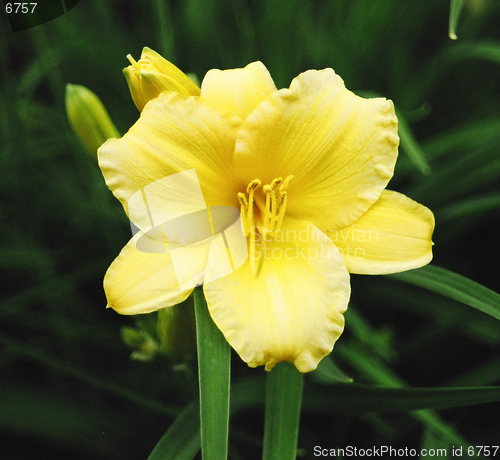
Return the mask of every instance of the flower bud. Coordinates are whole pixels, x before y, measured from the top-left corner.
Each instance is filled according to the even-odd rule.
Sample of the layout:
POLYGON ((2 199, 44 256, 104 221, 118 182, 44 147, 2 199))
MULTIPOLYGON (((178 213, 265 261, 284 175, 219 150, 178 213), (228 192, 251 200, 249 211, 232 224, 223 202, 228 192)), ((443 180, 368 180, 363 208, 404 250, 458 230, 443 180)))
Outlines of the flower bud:
POLYGON ((168 356, 173 363, 177 364, 183 362, 195 353, 196 349, 196 338, 194 308, 192 297, 177 305, 164 308, 158 311, 157 330, 157 334, 160 341, 160 348, 161 352, 168 356))
POLYGON ((66 84, 66 110, 69 122, 73 130, 85 148, 95 159, 97 155, 97 149, 109 138, 119 138, 120 135, 99 98, 91 91, 85 87, 80 85, 66 84))
POLYGON ((142 111, 147 102, 155 98, 163 91, 172 91, 180 93, 187 96, 192 95, 198 96, 200 93, 200 89, 188 76, 175 66, 150 48, 144 47, 140 61, 135 61, 131 55, 127 56, 131 64, 123 70, 124 75, 127 81, 131 94, 133 100, 137 108, 142 111))
POLYGON ((139 322, 138 328, 123 326, 120 331, 122 340, 128 347, 134 350, 131 354, 131 359, 133 360, 146 362, 151 361, 155 358, 158 351, 158 345, 152 336, 147 333, 147 332, 139 322))

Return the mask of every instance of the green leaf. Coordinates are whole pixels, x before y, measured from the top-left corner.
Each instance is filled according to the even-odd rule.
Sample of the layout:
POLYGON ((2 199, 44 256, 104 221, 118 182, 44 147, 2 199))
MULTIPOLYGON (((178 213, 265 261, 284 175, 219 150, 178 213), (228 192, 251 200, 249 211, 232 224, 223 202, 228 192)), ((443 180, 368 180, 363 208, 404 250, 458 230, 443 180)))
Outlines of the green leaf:
POLYGON ((297 442, 302 400, 303 376, 293 365, 287 362, 280 362, 267 374, 266 389, 266 403, 263 460, 295 460, 297 453, 297 442))
POLYGON ((492 40, 480 40, 482 41, 465 42, 448 49, 444 53, 444 58, 453 62, 457 60, 472 59, 476 59, 493 62, 493 63, 500 64, 500 42, 492 40))
MULTIPOLYGON (((375 412, 375 405, 381 402, 380 411, 386 411, 388 407, 392 407, 394 411, 412 411, 411 416, 438 435, 445 441, 457 445, 464 445, 468 443, 455 431, 453 427, 445 422, 433 410, 418 410, 424 408, 443 408, 435 405, 444 402, 438 395, 434 401, 426 401, 418 396, 410 404, 416 403, 418 405, 410 406, 407 401, 397 400, 401 393, 394 393, 395 399, 391 397, 385 398, 380 394, 368 397, 360 404, 363 398, 356 394, 351 400, 351 411, 358 403, 360 411, 372 407, 375 412)), ((346 346, 337 346, 337 355, 364 376, 379 386, 368 387, 368 390, 393 390, 412 390, 401 377, 388 366, 386 362, 374 353, 372 345, 353 342, 346 346)), ((369 325, 359 312, 350 307, 350 317, 346 320, 350 322, 353 317, 359 316, 357 323, 364 323, 363 329, 371 336, 374 332, 370 330, 369 325)), ((342 397, 334 409, 338 411, 341 404, 345 404, 348 398, 342 397)), ((456 400, 460 404, 465 400, 459 395, 456 400)), ((428 390, 440 390, 432 388, 428 390)), ((481 402, 477 400, 473 404, 481 402)), ((498 393, 494 387, 494 392, 498 393)), ((493 398, 497 397, 494 393, 493 398)))
POLYGON ((411 162, 422 174, 427 175, 431 174, 431 168, 422 148, 417 141, 410 127, 400 110, 395 110, 398 118, 398 131, 403 151, 411 162))
MULTIPOLYGON (((442 224, 444 222, 461 218, 471 219, 473 217, 500 209, 500 193, 496 192, 492 193, 471 197, 450 205, 439 211, 439 221, 442 224)), ((436 210, 436 216, 438 213, 436 210)))
POLYGON ((500 401, 500 386, 463 388, 421 388, 409 387, 393 388, 371 385, 345 384, 335 384, 326 386, 321 385, 304 395, 303 410, 316 413, 325 413, 358 414, 370 412, 402 412, 417 411, 425 409, 440 409, 495 402, 500 401))
POLYGON ((328 384, 329 383, 350 383, 354 380, 352 378, 345 374, 333 360, 329 355, 320 361, 317 367, 310 375, 316 382, 328 384))
POLYGON ((62 446, 72 446, 92 454, 91 458, 100 458, 99 444, 95 439, 106 429, 109 436, 116 430, 122 429, 126 426, 116 422, 111 414, 107 414, 90 404, 79 404, 61 394, 44 390, 35 389, 22 385, 0 385, 0 428, 3 433, 14 433, 20 435, 25 439, 39 439, 62 446))
POLYGON ((231 397, 230 410, 231 414, 241 411, 264 405, 265 395, 265 376, 260 373, 258 374, 252 373, 252 374, 233 382, 231 386, 231 397))
MULTIPOLYGON (((477 149, 478 145, 485 146, 491 146, 492 149, 496 149, 496 145, 498 145, 498 138, 497 134, 500 130, 500 117, 492 117, 490 118, 482 118, 478 121, 466 122, 438 134, 426 141, 423 148, 428 156, 433 162, 445 158, 451 158, 455 159, 459 156, 469 155, 473 150, 477 149)), ((452 48, 454 50, 461 47, 457 46, 452 48)), ((461 52, 456 55, 463 57, 461 52)))
POLYGON ((475 308, 500 320, 500 295, 489 289, 465 277, 445 269, 435 266, 429 265, 424 267, 406 272, 389 275, 391 277, 398 280, 421 287, 458 301, 471 307, 475 308))
POLYGON ((200 407, 202 455, 204 460, 222 460, 227 459, 230 386, 230 347, 222 333, 217 327, 210 316, 202 288, 198 286, 194 292, 198 361, 199 382, 200 388, 200 407))
POLYGON ((441 164, 440 168, 435 168, 435 172, 425 180, 407 190, 407 194, 416 200, 436 207, 436 205, 444 205, 460 197, 465 197, 485 188, 489 184, 496 184, 500 173, 500 160, 498 154, 498 139, 495 144, 478 143, 466 153, 457 157, 450 157, 451 161, 447 164, 441 164))
MULTIPOLYGON (((426 453, 430 453, 431 450, 442 459, 446 459, 451 458, 448 454, 453 445, 443 441, 440 437, 436 436, 434 432, 430 429, 426 429, 423 434, 420 449, 421 453, 424 448, 426 453)), ((425 456, 420 456, 420 460, 424 460, 425 456)))
POLYGON ((176 53, 174 30, 172 16, 170 8, 170 3, 162 0, 154 0, 153 4, 153 8, 157 22, 156 33, 160 47, 157 51, 163 56, 173 62, 176 62, 177 58, 176 53))
POLYGON ((31 346, 24 342, 20 342, 0 332, 0 344, 5 346, 5 349, 35 361, 60 374, 70 376, 92 387, 102 390, 153 412, 164 414, 172 417, 178 415, 179 411, 177 407, 164 403, 160 400, 153 398, 109 380, 103 378, 90 372, 84 368, 69 362, 65 362, 54 357, 46 353, 39 347, 31 346))
POLYGON ((452 40, 456 40, 458 38, 456 34, 456 30, 461 13, 463 7, 466 0, 451 0, 450 8, 449 25, 449 36, 452 40))
MULTIPOLYGON (((200 407, 198 401, 189 404, 182 411, 160 440, 155 448, 148 458, 148 460, 163 460, 167 459, 178 460, 192 460, 201 447, 200 428, 200 407)), ((264 403, 265 381, 262 375, 253 375, 241 379, 237 382, 232 384, 230 410, 231 414, 240 411, 258 407, 263 407, 264 403)))
POLYGON ((201 445, 200 434, 200 419, 199 412, 200 410, 198 402, 192 402, 183 410, 160 440, 148 458, 148 460, 192 460, 200 449, 201 445))

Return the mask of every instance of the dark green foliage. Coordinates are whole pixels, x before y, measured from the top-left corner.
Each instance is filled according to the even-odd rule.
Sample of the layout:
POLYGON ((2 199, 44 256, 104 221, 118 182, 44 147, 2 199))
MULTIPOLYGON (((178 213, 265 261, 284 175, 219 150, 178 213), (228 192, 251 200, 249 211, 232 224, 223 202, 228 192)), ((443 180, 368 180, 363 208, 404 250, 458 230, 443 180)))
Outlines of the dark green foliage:
MULTIPOLYGON (((139 116, 121 72, 129 53, 138 58, 144 45, 153 48, 187 72, 195 72, 201 80, 208 69, 244 66, 253 60, 263 60, 280 88, 305 69, 332 67, 355 93, 378 94, 393 99, 403 123, 401 151, 395 175, 389 186, 432 208, 436 217, 434 264, 469 279, 465 281, 433 267, 409 275, 352 277, 353 299, 346 317, 346 329, 332 355, 335 365, 328 362, 304 378, 304 397, 298 444, 300 458, 313 458, 314 445, 332 448, 390 445, 396 448, 499 444, 500 327, 497 295, 500 277, 498 239, 500 224, 500 4, 497 0, 466 0, 456 30, 458 41, 448 39, 449 1, 355 0, 187 0, 183 1, 81 0, 70 12, 46 24, 16 33, 10 32, 6 16, 0 11, 0 254, 0 423, 2 459, 134 460, 147 458, 169 427, 173 428, 157 446, 191 459, 200 442, 196 422, 197 379, 196 359, 175 367, 161 354, 149 362, 129 360, 130 350, 121 342, 120 329, 136 323, 107 309, 101 281, 107 268, 130 237, 130 226, 121 206, 107 188, 95 160, 87 155, 69 127, 64 110, 65 83, 85 85, 101 98, 120 132, 125 133, 139 116)), ((265 370, 249 368, 235 355, 232 361, 229 454, 235 460, 261 458, 264 432, 265 370)))

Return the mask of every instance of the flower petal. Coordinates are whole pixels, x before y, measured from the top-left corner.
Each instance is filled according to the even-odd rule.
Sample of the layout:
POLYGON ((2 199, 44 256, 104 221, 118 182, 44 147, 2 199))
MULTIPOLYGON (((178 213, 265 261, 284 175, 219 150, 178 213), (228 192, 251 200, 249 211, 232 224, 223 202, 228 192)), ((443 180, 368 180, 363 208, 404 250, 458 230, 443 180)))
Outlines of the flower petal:
POLYGON ((218 102, 239 115, 242 120, 245 120, 264 98, 277 90, 272 78, 267 69, 262 62, 257 61, 250 64, 244 68, 227 70, 222 71, 217 69, 210 70, 206 75, 202 83, 201 90, 201 96, 218 102))
POLYGON ((330 238, 342 252, 349 272, 360 274, 386 274, 398 272, 420 267, 430 262, 432 258, 432 235, 434 228, 434 216, 430 210, 400 193, 386 190, 369 210, 353 224, 341 230, 327 233, 330 238))
POLYGON ((233 156, 236 134, 241 122, 237 116, 209 100, 166 92, 147 104, 136 124, 120 140, 110 139, 99 150, 99 163, 107 184, 114 194, 121 201, 127 213, 129 199, 134 193, 151 184, 170 175, 195 168, 207 205, 237 205, 236 193, 242 189, 233 172, 233 156))
POLYGON ((187 298, 192 290, 181 291, 171 258, 168 252, 160 253, 148 253, 139 251, 136 247, 132 238, 110 266, 104 278, 104 287, 109 307, 121 314, 133 314, 148 313, 169 306, 178 304, 187 298))
POLYGON ((339 229, 354 222, 375 202, 393 174, 399 140, 397 136, 397 121, 392 102, 384 99, 362 99, 346 89, 342 80, 331 68, 320 71, 307 71, 294 79, 289 89, 283 89, 269 96, 251 113, 240 129, 236 145, 235 164, 237 173, 245 183, 258 177, 264 184, 269 184, 274 178, 295 175, 288 189, 287 213, 298 219, 309 220, 322 229, 339 229))
POLYGON ((158 72, 142 70, 140 74, 141 78, 141 88, 146 102, 156 98, 162 91, 170 91, 177 92, 186 96, 190 95, 187 89, 174 79, 158 72))
POLYGON ((258 277, 250 259, 231 274, 218 279, 212 273, 217 273, 218 269, 210 258, 206 274, 216 279, 204 287, 210 313, 230 344, 251 367, 265 365, 268 371, 278 362, 285 360, 293 362, 299 371, 306 372, 313 370, 321 359, 331 351, 335 342, 343 331, 344 321, 342 313, 346 310, 350 294, 349 276, 341 256, 333 243, 313 225, 307 222, 286 218, 280 234, 264 248, 262 240, 252 247, 250 256, 259 257, 263 263, 258 277))
POLYGON ((144 46, 141 57, 141 66, 146 70, 156 71, 170 77, 175 80, 187 90, 190 94, 195 96, 200 94, 200 89, 188 76, 169 61, 150 48, 144 46))

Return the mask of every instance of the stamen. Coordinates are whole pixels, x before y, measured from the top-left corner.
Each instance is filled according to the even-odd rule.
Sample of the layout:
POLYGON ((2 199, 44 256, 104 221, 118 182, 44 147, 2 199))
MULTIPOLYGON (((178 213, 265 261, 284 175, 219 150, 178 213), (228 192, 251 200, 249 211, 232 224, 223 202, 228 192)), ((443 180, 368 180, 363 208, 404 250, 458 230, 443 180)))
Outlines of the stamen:
POLYGON ((281 229, 286 211, 287 197, 288 195, 287 190, 289 183, 294 177, 290 174, 284 180, 280 177, 273 179, 271 183, 263 186, 263 191, 265 195, 265 203, 263 220, 259 224, 259 228, 254 227, 256 224, 253 207, 254 203, 254 194, 256 189, 261 186, 261 181, 257 179, 252 180, 248 185, 246 189, 247 196, 243 193, 238 193, 238 198, 240 205, 242 218, 245 229, 245 233, 249 240, 252 272, 257 277, 262 269, 267 242, 269 237, 274 238, 281 229), (258 264, 256 261, 255 252, 258 248, 258 241, 262 241, 262 247, 258 249, 261 255, 258 264), (262 238, 256 239, 256 235, 257 231, 261 234, 262 238))
POLYGON ((293 175, 288 175, 280 186, 279 191, 281 192, 285 192, 287 189, 289 183, 293 178, 294 177, 293 175))
MULTIPOLYGON (((256 230, 254 227, 250 232, 250 248, 249 246, 250 256, 251 272, 255 274, 257 273, 256 260, 255 256, 256 246, 256 230)), ((247 235, 248 237, 248 232, 247 235)))
POLYGON ((266 184, 263 188, 264 193, 265 192, 266 196, 265 211, 263 223, 264 228, 270 227, 269 226, 271 222, 271 211, 270 200, 271 186, 266 184))
POLYGON ((271 189, 274 191, 276 188, 283 180, 280 176, 279 178, 274 179, 271 183, 271 189))
POLYGON ((253 206, 254 202, 254 191, 261 185, 261 181, 258 179, 253 179, 248 185, 246 190, 248 194, 248 200, 243 193, 239 192, 237 196, 240 204, 240 208, 243 222, 245 230, 245 235, 248 236, 251 228, 254 224, 253 206))
POLYGON ((268 234, 273 237, 277 234, 281 227, 286 209, 286 199, 287 193, 286 191, 289 183, 294 176, 290 175, 284 180, 280 177, 273 180, 270 185, 266 185, 262 188, 266 195, 265 212, 262 231, 263 235, 268 234), (278 194, 276 190, 278 187, 278 194))
POLYGON ((254 220, 253 214, 254 192, 261 184, 261 181, 258 179, 253 179, 247 187, 247 193, 249 194, 248 203, 248 214, 249 224, 252 225, 254 220))
POLYGON ((248 188, 246 190, 249 195, 252 192, 261 185, 261 181, 259 179, 255 179, 251 181, 247 187, 248 188))
POLYGON ((249 229, 248 220, 248 202, 244 194, 240 192, 237 195, 240 205, 240 211, 245 231, 245 235, 248 236, 249 229))
POLYGON ((237 195, 239 202, 242 208, 242 211, 244 207, 245 212, 248 208, 248 202, 244 194, 240 192, 237 195))
POLYGON ((271 192, 271 219, 270 226, 271 232, 273 232, 275 227, 276 218, 277 210, 277 203, 275 189, 277 187, 274 187, 271 192))
POLYGON ((280 206, 278 215, 276 221, 276 231, 279 231, 283 222, 284 217, 286 208, 286 204, 287 194, 286 192, 282 192, 280 202, 280 206))

